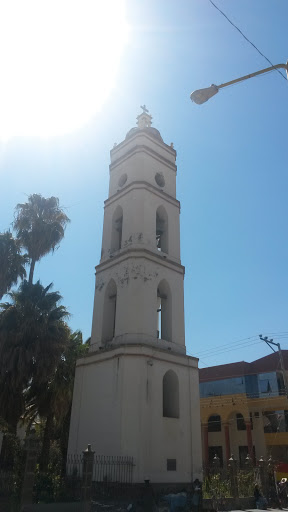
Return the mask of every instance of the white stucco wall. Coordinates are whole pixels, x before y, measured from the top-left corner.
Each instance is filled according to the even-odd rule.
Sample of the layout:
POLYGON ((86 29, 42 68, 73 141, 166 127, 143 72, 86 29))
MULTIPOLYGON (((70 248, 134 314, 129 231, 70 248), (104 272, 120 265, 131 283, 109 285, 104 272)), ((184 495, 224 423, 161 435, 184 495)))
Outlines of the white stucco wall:
MULTIPOLYGON (((153 482, 190 482, 201 475, 202 467, 198 367, 196 359, 186 356, 184 328, 184 296, 183 287, 184 269, 180 261, 180 236, 179 221, 180 205, 176 198, 176 151, 162 142, 160 133, 148 126, 144 129, 133 129, 125 140, 111 151, 109 197, 105 204, 101 259, 97 269, 90 354, 77 363, 68 452, 79 453, 90 443, 97 454, 112 455, 131 455, 135 460, 134 481, 141 482, 148 477, 153 482), (169 369, 176 373, 179 382, 180 418, 163 418, 163 376, 169 369), (156 212, 159 207, 163 207, 161 228, 168 230, 168 251, 158 251, 156 244, 156 212), (160 303, 163 323, 163 339, 157 339, 158 322, 157 313, 160 303), (167 471, 167 459, 176 459, 177 471, 167 471), (160 185, 154 177, 158 172, 163 179, 160 185), (121 218, 122 212, 122 243, 119 249, 121 218), (114 320, 115 302, 116 306, 115 325, 114 320), (157 300, 157 287, 160 295, 157 300), (127 180, 121 180, 124 174, 127 180)), ((141 123, 150 125, 150 117, 143 113, 141 123)))
POLYGON ((168 257, 180 263, 180 231, 179 220, 180 206, 179 202, 152 187, 147 186, 145 183, 131 185, 105 204, 101 261, 116 253, 111 245, 112 223, 112 216, 119 205, 123 210, 122 250, 132 245, 147 249, 152 251, 157 252, 156 241, 156 211, 161 205, 165 208, 168 218, 168 257))
POLYGON ((132 346, 119 348, 103 353, 93 354, 78 362, 75 385, 78 390, 73 402, 70 436, 68 449, 70 453, 81 452, 89 442, 97 454, 134 456, 134 481, 141 482, 147 477, 153 482, 189 482, 197 476, 201 476, 202 459, 200 426, 197 360, 184 356, 179 356, 141 346, 132 346), (179 378, 180 418, 163 418, 163 376, 171 368, 179 378), (177 471, 167 471, 167 461, 168 458, 177 460, 177 471))
POLYGON ((109 190, 109 198, 122 189, 119 185, 119 179, 124 173, 127 174, 127 181, 124 186, 128 185, 134 181, 140 181, 144 179, 148 183, 158 188, 160 188, 155 181, 155 174, 159 172, 164 174, 165 184, 161 189, 168 194, 175 198, 176 196, 176 167, 175 163, 176 157, 176 151, 169 146, 163 143, 143 132, 138 131, 134 136, 124 141, 111 151, 110 179, 109 190))
POLYGON ((98 266, 95 294, 91 346, 91 351, 101 343, 103 328, 105 290, 111 279, 114 279, 117 287, 117 298, 115 332, 115 338, 119 337, 118 342, 157 342, 157 287, 163 279, 168 282, 171 292, 172 316, 171 320, 172 326, 172 340, 175 350, 185 350, 184 313, 184 300, 183 283, 184 271, 183 267, 172 265, 158 254, 154 256, 148 254, 144 258, 141 253, 133 252, 116 258, 101 267, 98 266))

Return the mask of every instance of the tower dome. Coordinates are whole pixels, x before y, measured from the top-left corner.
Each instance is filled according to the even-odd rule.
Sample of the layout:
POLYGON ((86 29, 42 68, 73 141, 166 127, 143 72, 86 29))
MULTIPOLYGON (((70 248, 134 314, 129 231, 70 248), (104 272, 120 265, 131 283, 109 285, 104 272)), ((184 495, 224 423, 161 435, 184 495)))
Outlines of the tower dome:
POLYGON ((140 131, 142 131, 155 138, 162 142, 163 142, 163 140, 159 131, 155 128, 151 126, 152 122, 152 116, 150 115, 148 110, 145 105, 141 106, 141 107, 143 111, 137 118, 137 127, 130 129, 126 135, 125 139, 127 140, 128 139, 140 131))

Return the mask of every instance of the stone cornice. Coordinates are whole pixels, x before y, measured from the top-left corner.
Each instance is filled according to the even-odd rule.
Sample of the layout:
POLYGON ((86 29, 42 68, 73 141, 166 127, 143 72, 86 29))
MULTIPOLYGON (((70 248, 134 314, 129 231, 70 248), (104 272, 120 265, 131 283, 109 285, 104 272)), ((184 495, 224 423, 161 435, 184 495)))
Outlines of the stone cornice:
POLYGON ((89 352, 84 358, 78 359, 76 365, 77 367, 100 363, 106 360, 114 359, 122 356, 125 357, 140 357, 162 361, 175 364, 193 369, 198 371, 198 358, 184 354, 175 353, 153 346, 143 345, 135 343, 134 345, 130 344, 128 345, 122 344, 117 347, 113 346, 100 350, 89 352))
POLYGON ((163 252, 156 253, 143 247, 129 247, 124 249, 120 249, 119 251, 109 258, 102 261, 95 267, 97 273, 117 265, 126 260, 133 258, 143 258, 170 269, 182 274, 184 278, 185 271, 185 267, 179 263, 172 260, 163 252))
POLYGON ((127 139, 126 138, 121 142, 111 149, 110 152, 111 157, 116 154, 119 150, 120 149, 122 150, 125 146, 131 145, 136 138, 140 136, 145 137, 151 142, 157 146, 159 146, 159 148, 164 149, 170 153, 176 158, 176 150, 172 147, 167 144, 163 141, 159 141, 144 130, 138 129, 137 131, 127 139))
POLYGON ((112 162, 111 163, 109 167, 111 173, 113 170, 113 168, 124 162, 134 154, 141 152, 142 153, 146 153, 152 155, 153 157, 154 158, 160 162, 164 163, 167 167, 169 167, 175 172, 177 172, 177 166, 168 159, 161 155, 151 148, 150 147, 143 144, 139 144, 134 146, 125 153, 125 154, 121 156, 117 159, 112 162))
POLYGON ((139 189, 144 189, 148 190, 156 195, 162 199, 164 199, 175 206, 180 210, 180 202, 165 192, 148 183, 144 181, 134 181, 119 191, 114 194, 104 201, 104 208, 105 208, 119 199, 132 190, 139 189))

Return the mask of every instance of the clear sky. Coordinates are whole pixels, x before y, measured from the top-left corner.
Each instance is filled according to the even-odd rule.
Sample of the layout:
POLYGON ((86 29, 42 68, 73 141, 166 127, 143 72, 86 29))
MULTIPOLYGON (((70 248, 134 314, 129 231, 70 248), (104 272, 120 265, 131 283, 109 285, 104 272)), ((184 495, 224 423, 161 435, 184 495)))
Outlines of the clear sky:
MULTIPOLYGON (((137 0, 96 2, 92 0, 10 1, 0 7, 1 50, 0 115, 0 232, 11 226, 15 204, 26 201, 28 194, 39 193, 46 197, 57 196, 71 220, 60 248, 37 265, 35 275, 45 285, 54 282, 71 314, 70 324, 73 329, 82 329, 85 339, 90 335, 94 292, 94 268, 100 258, 104 200, 108 194, 110 150, 115 142, 121 142, 130 128, 134 126, 142 104, 146 104, 165 142, 173 142, 177 153, 177 195, 181 203, 181 258, 186 267, 185 296, 186 343, 188 353, 199 356, 201 366, 256 359, 271 352, 263 343, 256 343, 258 333, 271 336, 288 350, 288 252, 287 149, 288 83, 275 72, 226 89, 201 106, 192 104, 189 97, 191 90, 222 83, 268 66, 266 62, 207 0, 137 0)), ((219 7, 274 64, 288 60, 287 0, 214 0, 219 7)))

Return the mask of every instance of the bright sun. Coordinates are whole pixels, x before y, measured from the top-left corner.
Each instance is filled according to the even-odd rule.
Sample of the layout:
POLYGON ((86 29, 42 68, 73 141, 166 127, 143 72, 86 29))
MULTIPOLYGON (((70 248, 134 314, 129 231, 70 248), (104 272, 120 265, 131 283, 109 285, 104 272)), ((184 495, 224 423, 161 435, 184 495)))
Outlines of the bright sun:
POLYGON ((73 131, 86 122, 99 110, 113 87, 122 52, 128 39, 128 27, 125 17, 125 0, 11 0, 1 2, 0 11, 0 67, 1 71, 0 94, 0 139, 6 140, 14 136, 54 136, 73 131))

